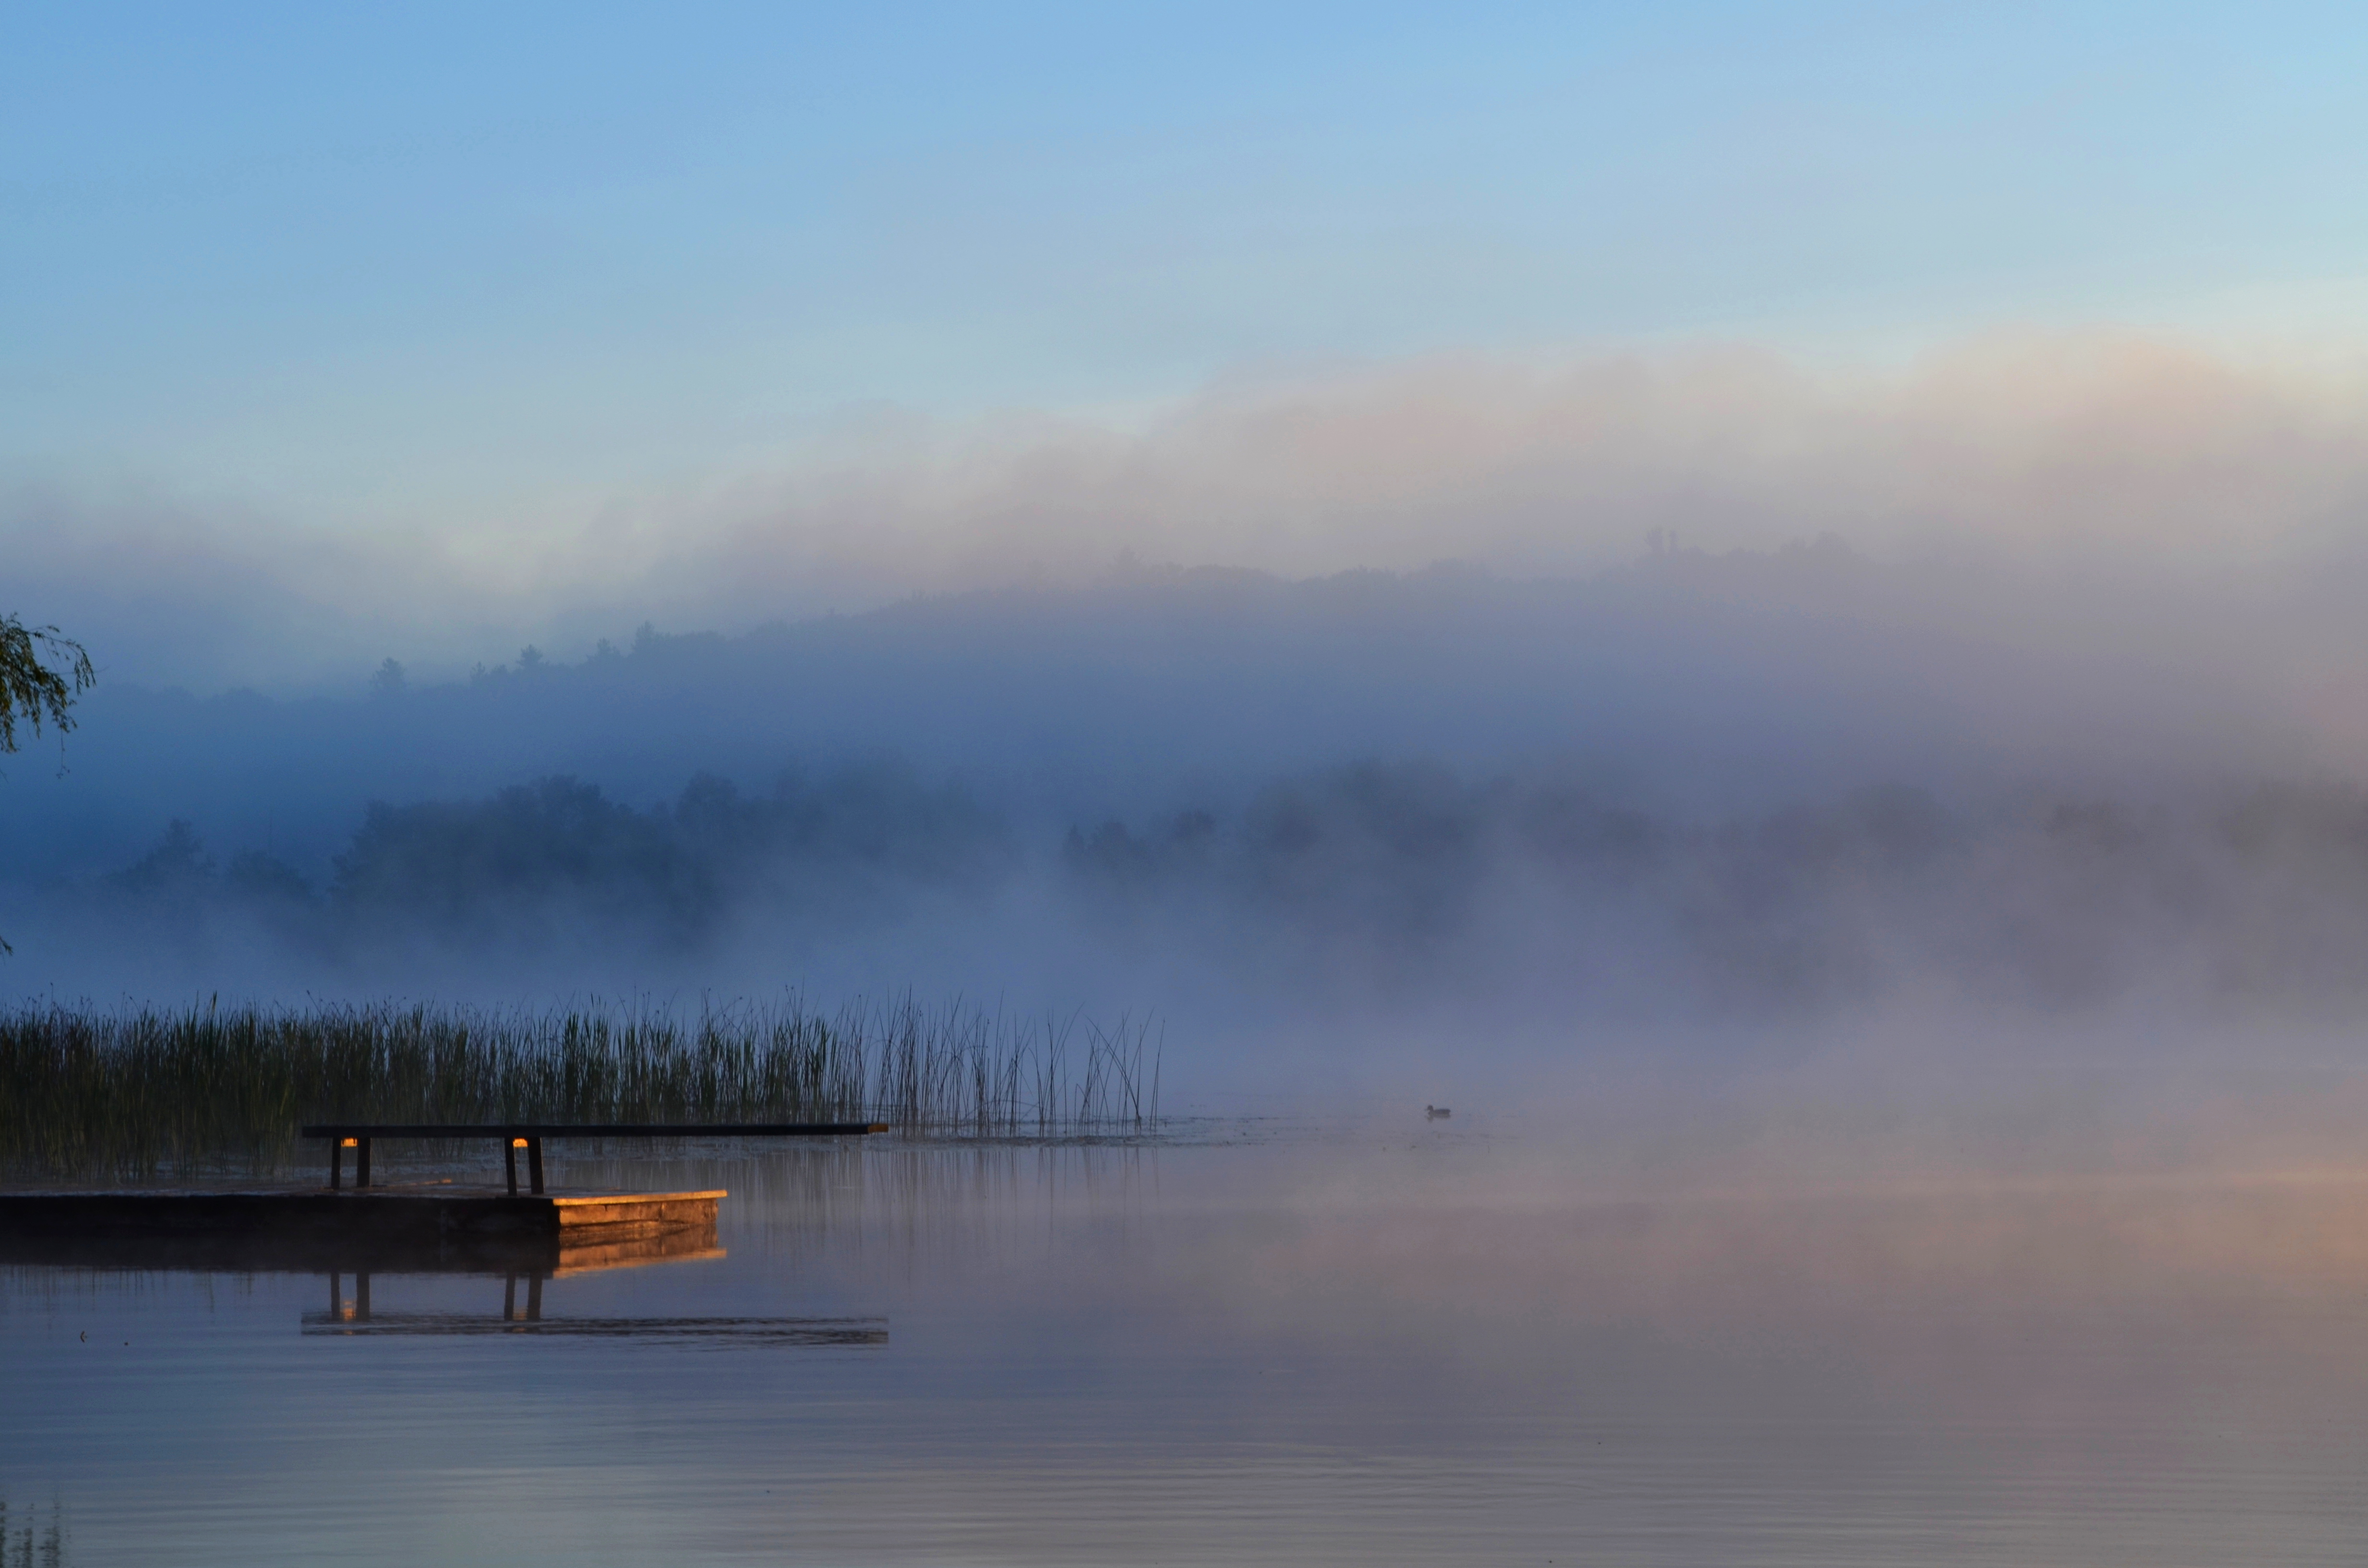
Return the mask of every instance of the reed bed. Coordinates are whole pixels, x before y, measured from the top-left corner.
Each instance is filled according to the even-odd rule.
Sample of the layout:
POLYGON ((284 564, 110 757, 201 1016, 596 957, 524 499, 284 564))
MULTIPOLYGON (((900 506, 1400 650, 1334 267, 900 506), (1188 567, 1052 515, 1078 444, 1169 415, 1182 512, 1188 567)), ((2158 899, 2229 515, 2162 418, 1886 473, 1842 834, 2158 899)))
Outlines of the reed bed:
POLYGON ((1159 1055, 1151 1026, 1123 1018, 1110 1028, 1075 1016, 1013 1017, 962 1005, 855 1004, 827 1015, 791 998, 771 1006, 703 1006, 690 1018, 665 1009, 593 1006, 540 1011, 385 1004, 85 1010, 51 1005, 0 1013, 0 1172, 144 1177, 161 1172, 279 1169, 302 1157, 296 1130, 307 1121, 483 1122, 515 1120, 606 1122, 851 1120, 884 1122, 911 1136, 1055 1139, 1145 1133, 1158 1122, 1159 1055))

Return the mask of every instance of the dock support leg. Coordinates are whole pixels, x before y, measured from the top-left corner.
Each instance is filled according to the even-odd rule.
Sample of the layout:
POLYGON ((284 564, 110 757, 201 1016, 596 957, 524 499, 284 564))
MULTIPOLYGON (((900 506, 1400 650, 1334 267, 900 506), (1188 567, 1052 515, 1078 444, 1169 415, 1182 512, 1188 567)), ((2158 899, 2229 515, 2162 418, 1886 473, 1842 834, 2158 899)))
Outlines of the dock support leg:
POLYGON ((542 1276, 537 1273, 529 1275, 527 1305, 525 1316, 527 1321, 541 1322, 542 1276))
POLYGON ((356 1321, 368 1322, 370 1316, 370 1275, 364 1271, 356 1275, 356 1321))
POLYGON ((517 1277, 515 1273, 505 1275, 505 1290, 502 1317, 505 1324, 516 1320, 516 1295, 517 1277))
POLYGON ((333 1322, 340 1316, 343 1303, 341 1290, 341 1278, 339 1272, 333 1271, 328 1275, 329 1288, 329 1302, 328 1312, 333 1322))
POLYGON ((518 1194, 517 1142, 515 1138, 506 1137, 504 1141, 505 1166, 508 1196, 515 1198, 518 1194))
POLYGON ((367 1188, 370 1184, 371 1140, 367 1137, 358 1139, 357 1176, 357 1188, 367 1188))
MULTIPOLYGON (((529 1137, 527 1145, 531 1193, 541 1196, 544 1192, 544 1170, 541 1137, 529 1137)), ((535 1289, 539 1293, 539 1284, 535 1289)))
POLYGON ((330 1147, 329 1189, 334 1191, 340 1189, 342 1183, 343 1153, 344 1140, 333 1137, 329 1140, 330 1147))

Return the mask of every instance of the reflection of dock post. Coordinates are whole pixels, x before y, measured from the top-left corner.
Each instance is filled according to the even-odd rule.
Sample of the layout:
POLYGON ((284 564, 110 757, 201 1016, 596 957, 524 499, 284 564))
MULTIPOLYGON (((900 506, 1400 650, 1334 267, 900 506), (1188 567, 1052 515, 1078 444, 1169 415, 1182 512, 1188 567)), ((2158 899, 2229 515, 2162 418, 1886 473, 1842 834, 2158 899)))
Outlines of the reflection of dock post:
POLYGON ((540 1322, 543 1277, 540 1272, 529 1274, 528 1283, 528 1296, 526 1311, 526 1321, 540 1322))
POLYGON ((357 1290, 355 1317, 356 1321, 368 1322, 370 1315, 370 1275, 366 1272, 358 1272, 356 1278, 357 1290))
POLYGON ((343 1303, 341 1290, 341 1274, 333 1270, 328 1276, 329 1292, 328 1312, 331 1319, 336 1319, 341 1314, 343 1303))
POLYGON ((507 1323, 515 1320, 516 1314, 515 1306, 517 1278, 515 1273, 505 1274, 505 1291, 502 1312, 503 1321, 507 1323))

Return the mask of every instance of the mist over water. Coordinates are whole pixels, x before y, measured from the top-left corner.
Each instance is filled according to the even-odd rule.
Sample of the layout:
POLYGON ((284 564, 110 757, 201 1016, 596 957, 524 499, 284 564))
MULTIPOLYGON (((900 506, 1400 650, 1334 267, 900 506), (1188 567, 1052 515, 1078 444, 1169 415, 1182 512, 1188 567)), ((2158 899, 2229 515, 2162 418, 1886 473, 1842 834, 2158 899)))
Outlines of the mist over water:
POLYGON ((28 752, 14 772, 0 869, 17 892, 11 990, 69 999, 416 995, 492 1002, 905 992, 1156 1014, 1211 1040, 1477 1028, 1528 1058, 1622 1032, 1784 1031, 1901 1017, 2106 1031, 2138 1017, 2178 1017, 2181 1028, 2326 1027, 2357 1005, 2368 816, 2340 732, 2311 722, 2325 672, 2283 655, 2268 608, 2205 585, 1967 573, 1874 560, 1831 537, 1765 551, 1709 552, 1659 538, 1639 559, 1587 578, 1518 578, 1466 565, 1292 580, 1239 571, 1131 568, 1085 586, 985 589, 727 635, 641 632, 573 661, 528 654, 443 682, 384 665, 365 691, 277 698, 103 684, 55 768, 28 752), (2240 630, 2264 643, 2224 658, 2240 630))
POLYGON ((2357 1564, 2368 1538, 2368 289, 2356 181, 2368 16, 2340 6, 763 7, 45 8, 0 47, 0 672, 12 714, 50 686, 19 650, 87 647, 98 683, 0 762, 0 1563, 773 1563, 2357 1564))
POLYGON ((1918 627, 1896 599, 1849 608, 1877 568, 1834 544, 1736 558, 1668 551, 1585 583, 1527 583, 1462 570, 1292 583, 1235 574, 1152 573, 1094 588, 985 594, 726 638, 649 636, 578 662, 531 661, 451 684, 386 680, 367 694, 282 699, 101 688, 55 777, 28 753, 10 782, 11 990, 70 1002, 359 996, 537 1005, 587 997, 677 1006, 800 991, 820 1005, 901 994, 1161 1018, 1178 1085, 1253 1093, 1322 1080, 1479 1083, 1603 1054, 1787 1060, 1845 1031, 2053 1032, 2155 1052, 2199 1048, 2198 1032, 2319 1036, 2357 1006, 2368 809, 2310 737, 2280 722, 2265 672, 2169 677, 2135 660, 2049 656, 1918 627))
MULTIPOLYGON (((2260 606, 2021 578, 2022 598, 1825 541, 1719 554, 1668 542, 1592 577, 1525 578, 1460 565, 1294 580, 1247 572, 1134 568, 1087 585, 981 590, 726 635, 643 632, 575 660, 530 655, 447 681, 385 666, 365 690, 275 697, 110 685, 91 699, 63 776, 20 767, 5 837, 14 987, 40 1003, 305 1006, 337 998, 640 1010, 905 997, 1156 1030, 1164 1124, 1044 1143, 939 1135, 624 1159, 560 1147, 553 1186, 728 1191, 714 1237, 508 1274, 394 1258, 372 1265, 7 1252, 0 1343, 47 1426, 0 1438, 8 1540, 71 1562, 311 1560, 366 1535, 360 1560, 1050 1562, 2340 1562, 2360 1540, 2361 992, 2368 937, 2368 799, 2285 656, 2123 633, 2182 602, 2220 632, 2265 625, 2260 606), (362 1426, 366 1465, 315 1434, 362 1426)), ((382 1150, 381 1182, 491 1182, 489 1166, 382 1150)))
POLYGON ((1794 1182, 1642 1191, 1617 1174, 1660 1138, 1513 1113, 1428 1125, 1403 1115, 1188 1123, 1156 1146, 1051 1149, 850 1146, 565 1164, 562 1178, 639 1188, 727 1187, 734 1195, 713 1247, 563 1265, 545 1278, 388 1268, 370 1278, 284 1264, 237 1274, 12 1267, 0 1332, 19 1395, 48 1414, 0 1435, 12 1520, 63 1538, 63 1562, 398 1560, 638 1562, 658 1550, 714 1561, 1527 1562, 2340 1562, 2357 1547, 2362 1199, 2356 1179, 2050 1181, 1810 1190, 1794 1182))

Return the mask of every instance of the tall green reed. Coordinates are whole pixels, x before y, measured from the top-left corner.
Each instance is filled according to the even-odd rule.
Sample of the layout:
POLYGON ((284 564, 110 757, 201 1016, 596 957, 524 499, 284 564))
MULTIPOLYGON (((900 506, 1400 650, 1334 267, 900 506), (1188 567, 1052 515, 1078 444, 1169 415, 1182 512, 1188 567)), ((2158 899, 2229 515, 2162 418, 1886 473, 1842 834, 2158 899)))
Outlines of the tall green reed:
POLYGON ((665 1009, 589 1006, 544 1011, 384 1004, 84 1010, 51 1005, 0 1012, 0 1172, 141 1177, 161 1171, 274 1170, 298 1157, 297 1127, 314 1119, 425 1122, 867 1120, 928 1136, 1054 1138, 1146 1131, 1157 1122, 1159 1051, 1149 1025, 1123 1017, 1111 1028, 1070 1015, 1017 1018, 963 1005, 853 1004, 827 1016, 791 997, 773 1005, 702 1006, 693 1017, 665 1009))

